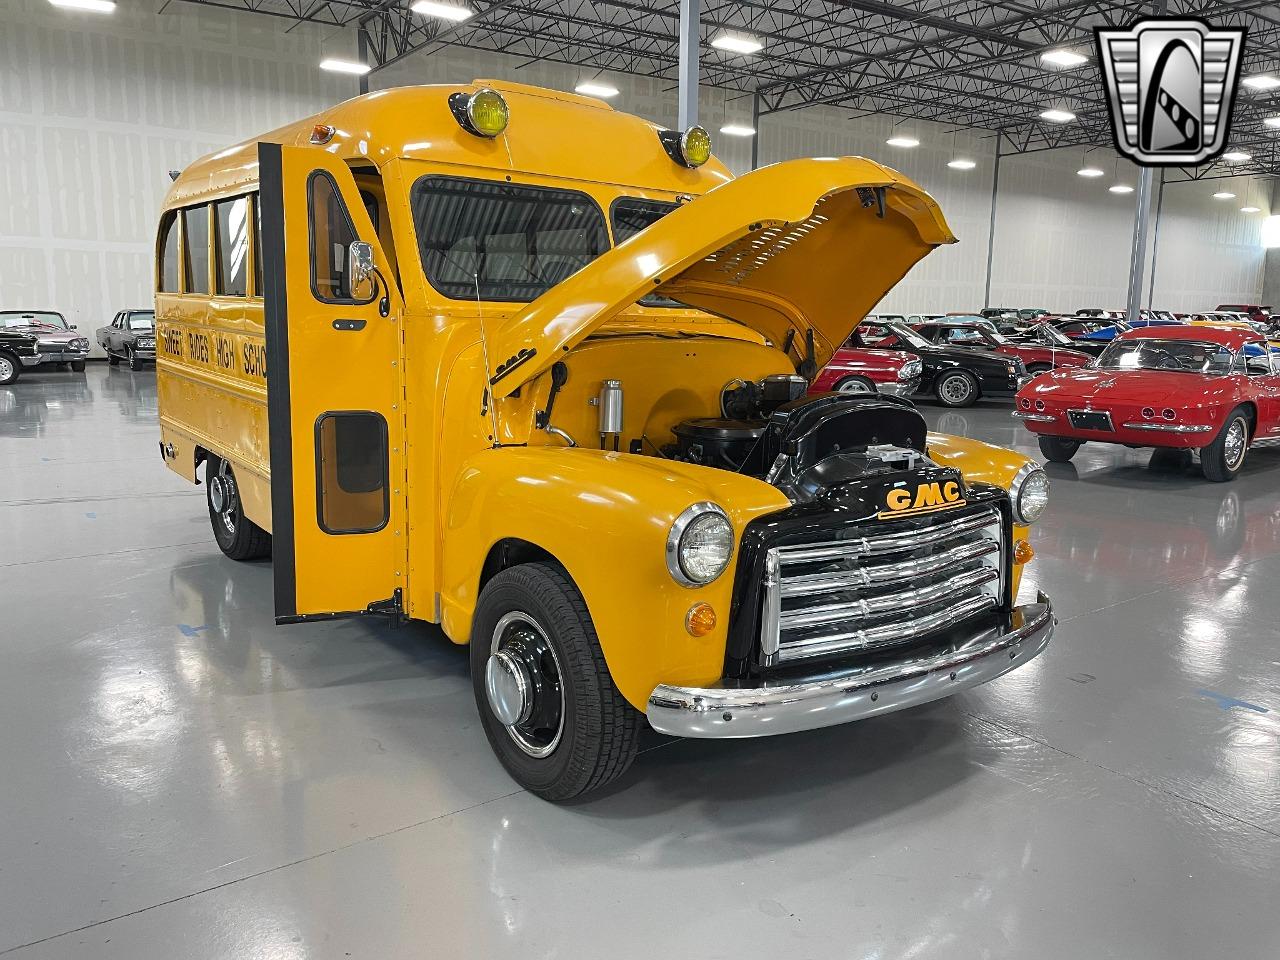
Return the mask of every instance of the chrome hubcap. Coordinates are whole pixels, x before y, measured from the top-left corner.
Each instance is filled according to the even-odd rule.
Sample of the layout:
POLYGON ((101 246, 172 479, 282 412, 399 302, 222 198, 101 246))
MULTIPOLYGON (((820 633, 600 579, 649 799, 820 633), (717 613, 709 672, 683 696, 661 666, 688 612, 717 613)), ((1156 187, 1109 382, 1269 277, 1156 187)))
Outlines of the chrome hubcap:
POLYGON ((1233 469, 1237 467, 1243 459, 1246 445, 1247 433, 1243 422, 1237 419, 1229 426, 1224 445, 1225 458, 1228 465, 1233 469))
POLYGON ((0 379, 8 379, 13 374, 13 365, 11 361, 4 357, 0 357, 0 379))
POLYGON ((531 616, 521 611, 511 611, 500 618, 494 628, 485 674, 486 699, 493 714, 503 725, 519 749, 531 757, 542 758, 551 754, 561 741, 564 723, 564 693, 560 667, 555 650, 542 629, 531 616))
POLYGON ((849 394, 865 394, 870 392, 866 384, 858 380, 851 380, 843 383, 838 387, 838 392, 849 394))
POLYGON ((971 391, 969 383, 965 378, 959 377, 953 377, 946 380, 942 387, 942 392, 947 399, 955 402, 959 402, 967 399, 971 391))
POLYGON ((236 514, 238 499, 234 476, 227 462, 221 461, 217 474, 209 480, 210 502, 216 515, 229 534, 234 534, 236 529, 236 514))

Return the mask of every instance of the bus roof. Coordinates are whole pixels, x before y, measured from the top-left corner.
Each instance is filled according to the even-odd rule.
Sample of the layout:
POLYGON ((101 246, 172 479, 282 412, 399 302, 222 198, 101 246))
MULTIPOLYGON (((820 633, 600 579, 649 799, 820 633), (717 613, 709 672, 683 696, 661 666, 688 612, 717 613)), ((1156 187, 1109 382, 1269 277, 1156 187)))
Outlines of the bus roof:
POLYGON ((733 176, 716 158, 693 170, 672 161, 658 141, 659 125, 615 110, 602 100, 529 85, 479 79, 470 84, 408 86, 386 89, 353 98, 314 115, 197 160, 179 175, 168 191, 165 208, 253 189, 257 183, 257 143, 263 141, 325 150, 355 164, 362 161, 381 167, 388 160, 404 157, 439 163, 593 183, 608 183, 657 193, 699 195, 733 176), (485 87, 499 91, 507 101, 511 115, 507 130, 491 140, 467 132, 459 125, 447 101, 456 92, 470 93, 485 87), (312 145, 309 138, 317 124, 334 127, 333 139, 323 145, 312 145))

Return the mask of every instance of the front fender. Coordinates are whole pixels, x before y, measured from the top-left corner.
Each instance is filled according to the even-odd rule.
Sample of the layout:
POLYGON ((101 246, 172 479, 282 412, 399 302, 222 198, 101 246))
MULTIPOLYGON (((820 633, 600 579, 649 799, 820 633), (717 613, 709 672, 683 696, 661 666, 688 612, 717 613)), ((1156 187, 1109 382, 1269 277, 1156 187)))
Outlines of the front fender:
POLYGON ((615 684, 628 701, 641 710, 658 683, 708 684, 721 678, 737 555, 716 582, 700 588, 686 588, 674 582, 664 562, 666 541, 672 522, 689 505, 706 500, 720 504, 732 520, 736 544, 746 524, 759 515, 785 509, 789 504, 783 493, 762 481, 721 470, 647 457, 579 448, 547 447, 508 447, 481 451, 465 461, 448 505, 442 560, 441 626, 454 642, 468 642, 484 563, 494 545, 509 537, 526 541, 548 552, 567 570, 584 597, 615 684), (710 603, 717 615, 717 628, 704 638, 692 638, 685 629, 685 615, 697 600, 710 603))

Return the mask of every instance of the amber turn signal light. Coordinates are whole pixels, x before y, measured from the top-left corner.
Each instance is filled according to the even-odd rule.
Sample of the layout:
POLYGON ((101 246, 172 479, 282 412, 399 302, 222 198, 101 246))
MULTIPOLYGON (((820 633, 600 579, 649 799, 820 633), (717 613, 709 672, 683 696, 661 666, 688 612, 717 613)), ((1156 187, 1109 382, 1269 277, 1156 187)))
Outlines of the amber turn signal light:
POLYGON ((324 124, 315 124, 310 136, 310 141, 312 144, 321 145, 329 143, 332 139, 336 131, 333 126, 324 124))
POLYGON ((717 619, 714 609, 707 602, 698 602, 691 607, 686 616, 686 628, 688 633, 695 637, 702 637, 707 635, 716 627, 717 619))
POLYGON ((1022 565, 1032 559, 1034 555, 1034 551, 1030 544, 1027 540, 1018 540, 1015 545, 1013 554, 1015 562, 1022 565))

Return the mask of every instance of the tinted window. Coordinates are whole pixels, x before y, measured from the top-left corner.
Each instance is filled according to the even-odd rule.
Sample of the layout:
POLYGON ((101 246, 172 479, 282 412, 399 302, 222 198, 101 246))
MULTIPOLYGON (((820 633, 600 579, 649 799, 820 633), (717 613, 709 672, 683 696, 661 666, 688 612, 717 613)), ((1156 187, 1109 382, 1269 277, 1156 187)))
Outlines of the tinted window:
POLYGON ((359 238, 336 184, 328 174, 318 171, 312 174, 310 182, 310 219, 313 291, 318 299, 328 302, 352 302, 348 260, 348 246, 359 238))
POLYGON ((379 414, 370 412, 336 412, 324 414, 316 425, 318 502, 319 524, 328 533, 357 533, 374 531, 384 527, 389 516, 387 438, 387 425, 379 414))
POLYGON ((186 282, 185 291, 189 293, 208 294, 209 287, 208 207, 204 205, 183 210, 186 282))
POLYGON ((178 230, 176 228, 176 215, 169 211, 161 220, 159 244, 160 268, 158 274, 159 291, 177 292, 179 288, 178 230))
POLYGON ((620 244, 678 207, 677 203, 631 198, 620 198, 611 205, 611 217, 615 243, 620 244))
POLYGON ((411 193, 411 204, 424 271, 432 286, 450 299, 528 302, 577 271, 609 248, 604 218, 598 206, 586 194, 561 189, 426 176, 415 183, 411 193))
POLYGON ((248 201, 245 196, 215 203, 215 247, 218 259, 217 294, 242 297, 247 295, 248 239, 248 201))

